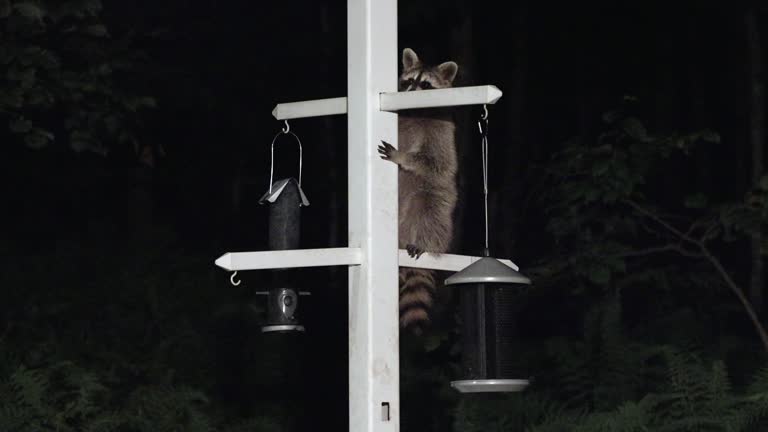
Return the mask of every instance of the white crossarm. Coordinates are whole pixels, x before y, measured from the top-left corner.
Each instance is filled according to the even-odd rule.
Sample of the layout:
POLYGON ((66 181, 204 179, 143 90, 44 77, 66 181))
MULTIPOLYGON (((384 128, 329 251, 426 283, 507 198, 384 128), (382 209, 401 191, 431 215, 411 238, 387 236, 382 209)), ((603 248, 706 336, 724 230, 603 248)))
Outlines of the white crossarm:
POLYGON ((276 105, 271 114, 278 120, 283 120, 331 115, 347 114, 347 97, 339 97, 337 98, 322 99, 287 103, 283 103, 276 105))
POLYGON ((402 110, 470 105, 493 104, 501 98, 503 92, 493 85, 485 85, 483 86, 459 87, 443 89, 438 89, 404 92, 384 93, 380 94, 380 110, 394 112, 402 110))
MULTIPOLYGON (((470 105, 493 104, 501 98, 503 92, 493 85, 462 87, 406 92, 386 92, 379 95, 380 110, 391 112, 409 109, 470 105)), ((330 115, 347 114, 347 97, 333 98, 277 104, 271 114, 278 120, 283 120, 330 115)))
POLYGON ((231 271, 288 268, 313 267, 344 265, 360 265, 362 261, 362 251, 358 248, 327 248, 323 249, 304 249, 273 251, 245 252, 226 253, 216 260, 215 264, 223 269, 231 271))
MULTIPOLYGON (((326 248, 322 249, 305 249, 274 251, 242 252, 226 253, 215 261, 216 265, 228 271, 235 271, 286 268, 314 267, 344 265, 360 265, 362 261, 362 254, 359 248, 326 248)), ((447 254, 434 255, 426 253, 417 259, 411 258, 406 250, 399 250, 398 263, 400 267, 419 268, 446 271, 460 271, 482 257, 447 254)), ((519 270, 518 266, 508 260, 499 260, 515 270, 519 270)))
MULTIPOLYGON (((448 254, 436 255, 425 253, 417 259, 410 257, 406 251, 401 249, 399 252, 399 267, 419 268, 446 271, 453 271, 457 272, 465 268, 483 257, 448 254)), ((498 260, 516 271, 519 270, 518 266, 509 260, 503 259, 498 260)))

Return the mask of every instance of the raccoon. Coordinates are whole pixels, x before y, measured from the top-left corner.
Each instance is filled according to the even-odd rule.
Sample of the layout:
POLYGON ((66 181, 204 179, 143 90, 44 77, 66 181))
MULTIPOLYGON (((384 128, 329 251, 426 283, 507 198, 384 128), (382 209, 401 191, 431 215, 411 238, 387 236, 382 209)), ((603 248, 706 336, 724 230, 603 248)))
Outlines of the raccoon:
MULTIPOLYGON (((427 109, 401 112, 399 116, 398 149, 383 141, 378 150, 381 157, 399 165, 399 247, 407 250, 410 256, 418 258, 425 252, 437 254, 446 252, 452 239, 453 223, 453 213, 457 198, 456 176, 457 166, 455 139, 455 126, 448 111, 427 109)), ((435 289, 434 271, 425 269, 401 268, 399 274, 400 298, 400 323, 403 328, 410 327, 417 335, 429 321, 428 310, 432 306, 435 289)), ((458 65, 454 62, 446 62, 436 66, 423 65, 414 51, 408 47, 403 51, 402 62, 403 70, 399 80, 399 91, 416 91, 451 87, 458 71, 458 65)))

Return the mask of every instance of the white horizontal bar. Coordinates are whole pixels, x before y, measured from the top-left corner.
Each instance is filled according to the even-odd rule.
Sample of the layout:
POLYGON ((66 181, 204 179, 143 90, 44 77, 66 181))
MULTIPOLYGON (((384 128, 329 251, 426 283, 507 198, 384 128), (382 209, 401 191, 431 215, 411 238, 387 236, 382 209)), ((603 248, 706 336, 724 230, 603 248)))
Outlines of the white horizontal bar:
MULTIPOLYGON (((244 252, 226 253, 215 261, 216 265, 228 271, 313 267, 343 265, 360 265, 362 261, 362 254, 360 248, 326 248, 322 249, 305 249, 274 251, 244 252)), ((398 265, 404 267, 419 268, 446 271, 459 271, 483 257, 448 254, 433 255, 427 252, 417 259, 410 257, 406 250, 400 249, 398 265)), ((519 267, 509 260, 502 259, 498 260, 517 271, 519 267)))
MULTIPOLYGON (((397 92, 381 93, 379 96, 380 110, 392 112, 408 109, 412 109, 469 105, 494 104, 501 98, 503 92, 493 85, 485 85, 483 86, 461 87, 405 92, 397 92)), ((342 97, 335 98, 314 100, 277 104, 271 114, 278 120, 283 120, 330 115, 347 114, 347 97, 342 97)))
POLYGON ((362 261, 362 254, 360 248, 326 248, 324 249, 307 249, 249 252, 227 253, 218 258, 215 262, 217 266, 230 271, 289 268, 347 265, 360 265, 362 261))
POLYGON ((282 120, 330 115, 347 114, 347 97, 339 97, 337 98, 323 99, 279 104, 273 109, 272 114, 277 120, 282 120))
POLYGON ((462 87, 404 92, 380 93, 380 110, 392 112, 409 109, 456 106, 465 105, 493 104, 501 98, 502 92, 496 87, 491 85, 484 86, 462 87))
MULTIPOLYGON (((449 271, 460 271, 483 257, 446 254, 434 255, 426 252, 417 259, 411 258, 406 250, 399 249, 399 266, 404 267, 449 271)), ((520 270, 518 266, 509 260, 503 259, 498 260, 516 271, 520 270)))

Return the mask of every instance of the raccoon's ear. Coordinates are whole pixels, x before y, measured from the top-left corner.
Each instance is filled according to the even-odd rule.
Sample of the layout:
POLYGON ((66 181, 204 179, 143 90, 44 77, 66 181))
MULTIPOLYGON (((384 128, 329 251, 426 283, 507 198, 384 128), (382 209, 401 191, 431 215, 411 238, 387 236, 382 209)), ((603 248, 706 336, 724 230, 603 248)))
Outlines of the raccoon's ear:
POLYGON ((409 48, 405 48, 403 51, 402 62, 404 70, 407 70, 416 67, 420 66, 420 61, 417 55, 413 50, 409 48))
POLYGON ((455 62, 449 61, 451 62, 446 62, 439 65, 437 69, 442 78, 450 83, 452 83, 456 76, 458 71, 458 66, 455 62))

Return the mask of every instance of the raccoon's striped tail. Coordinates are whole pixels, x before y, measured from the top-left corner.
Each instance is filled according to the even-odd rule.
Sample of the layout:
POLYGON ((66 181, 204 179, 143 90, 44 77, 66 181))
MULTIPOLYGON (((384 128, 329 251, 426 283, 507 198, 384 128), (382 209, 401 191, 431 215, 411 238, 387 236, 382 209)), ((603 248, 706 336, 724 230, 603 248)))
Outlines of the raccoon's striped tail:
POLYGON ((411 268, 401 268, 399 274, 400 295, 399 300, 400 324, 402 328, 408 328, 417 334, 420 334, 424 328, 430 321, 428 311, 432 307, 435 290, 435 281, 434 274, 431 270, 411 268))

